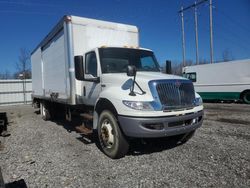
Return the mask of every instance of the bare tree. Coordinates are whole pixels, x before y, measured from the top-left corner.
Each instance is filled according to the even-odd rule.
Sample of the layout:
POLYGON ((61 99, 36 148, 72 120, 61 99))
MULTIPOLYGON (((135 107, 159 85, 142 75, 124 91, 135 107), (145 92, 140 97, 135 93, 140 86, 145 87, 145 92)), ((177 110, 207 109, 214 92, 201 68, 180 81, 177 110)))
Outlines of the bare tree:
MULTIPOLYGON (((175 76, 176 75, 182 76, 183 74, 182 69, 183 71, 183 63, 181 62, 175 62, 173 63, 172 64, 172 72, 175 76)), ((196 64, 191 60, 186 60, 186 66, 192 66, 196 64)), ((199 64, 205 64, 209 63, 209 61, 205 59, 200 59, 199 62, 199 64)))
POLYGON ((4 71, 6 72, 1 72, 0 75, 0 79, 11 79, 12 77, 9 71, 7 70, 4 71))
POLYGON ((172 74, 177 75, 181 75, 182 73, 183 64, 181 62, 179 63, 174 63, 172 66, 172 74))
POLYGON ((24 103, 25 105, 27 101, 26 94, 26 83, 25 79, 27 79, 31 78, 30 63, 30 57, 29 53, 25 48, 21 48, 20 51, 20 53, 18 57, 18 63, 16 64, 17 68, 18 71, 14 74, 15 76, 15 78, 21 78, 23 81, 23 91, 24 103))
MULTIPOLYGON (((183 76, 182 75, 183 64, 181 62, 177 63, 179 62, 175 62, 172 66, 172 73, 175 75, 183 76)), ((192 66, 194 64, 192 60, 186 60, 186 66, 192 66)))
POLYGON ((16 63, 17 71, 15 74, 16 79, 17 78, 21 76, 23 80, 24 79, 28 79, 31 78, 30 63, 30 55, 28 51, 24 48, 21 48, 20 51, 20 53, 18 57, 18 62, 16 63))
POLYGON ((209 64, 211 62, 204 58, 199 60, 199 64, 209 64))
POLYGON ((224 62, 233 60, 233 58, 232 51, 228 49, 225 49, 222 54, 222 57, 224 62))

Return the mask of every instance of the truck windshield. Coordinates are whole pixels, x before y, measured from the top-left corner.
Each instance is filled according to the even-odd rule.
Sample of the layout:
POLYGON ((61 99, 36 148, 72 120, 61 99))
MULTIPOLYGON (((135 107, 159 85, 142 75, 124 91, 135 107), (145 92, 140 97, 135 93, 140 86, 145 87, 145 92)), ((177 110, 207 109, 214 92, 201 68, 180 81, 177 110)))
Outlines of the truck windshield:
POLYGON ((102 73, 121 73, 126 72, 127 66, 128 65, 132 65, 136 66, 138 72, 139 71, 149 71, 158 72, 160 71, 159 66, 153 53, 153 52, 145 50, 136 49, 120 48, 100 48, 99 51, 102 73))

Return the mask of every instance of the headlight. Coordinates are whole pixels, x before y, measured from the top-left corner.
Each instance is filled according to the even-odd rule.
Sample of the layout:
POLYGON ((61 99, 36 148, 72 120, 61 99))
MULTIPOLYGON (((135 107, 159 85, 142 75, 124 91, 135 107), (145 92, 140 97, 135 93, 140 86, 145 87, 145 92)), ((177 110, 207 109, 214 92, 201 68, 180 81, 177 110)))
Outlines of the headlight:
POLYGON ((195 98, 195 105, 199 106, 203 104, 203 101, 201 97, 197 97, 199 98, 195 98))
POLYGON ((137 110, 149 111, 154 109, 153 108, 150 103, 151 102, 136 101, 129 101, 123 100, 123 102, 122 100, 123 104, 130 108, 137 110))

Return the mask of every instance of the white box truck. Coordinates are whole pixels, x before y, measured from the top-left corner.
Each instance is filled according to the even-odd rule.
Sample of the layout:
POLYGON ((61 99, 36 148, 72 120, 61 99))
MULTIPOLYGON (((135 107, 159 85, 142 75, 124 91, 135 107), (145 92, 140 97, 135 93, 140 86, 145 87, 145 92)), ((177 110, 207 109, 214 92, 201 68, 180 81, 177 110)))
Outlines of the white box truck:
POLYGON ((96 130, 103 152, 111 158, 121 158, 128 152, 130 138, 164 137, 174 135, 181 135, 181 141, 187 141, 198 127, 202 126, 203 116, 203 105, 200 96, 195 93, 192 82, 185 78, 161 73, 153 51, 139 47, 139 39, 138 28, 135 26, 109 22, 73 16, 64 16, 61 20, 33 51, 31 57, 32 66, 33 104, 40 107, 41 115, 45 120, 53 118, 55 112, 65 109, 65 115, 69 121, 73 113, 91 121, 91 126, 85 128, 96 130))
POLYGON ((204 64, 200 65, 188 66, 183 68, 183 76, 192 80, 196 91, 200 94, 203 100, 242 100, 246 103, 250 104, 250 58, 245 60, 240 60, 225 62, 210 64, 204 64))

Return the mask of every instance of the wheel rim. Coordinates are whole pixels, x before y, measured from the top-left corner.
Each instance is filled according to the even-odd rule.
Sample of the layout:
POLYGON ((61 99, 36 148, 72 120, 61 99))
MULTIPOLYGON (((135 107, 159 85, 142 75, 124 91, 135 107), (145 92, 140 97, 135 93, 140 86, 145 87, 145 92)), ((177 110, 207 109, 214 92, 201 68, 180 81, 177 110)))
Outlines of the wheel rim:
POLYGON ((41 104, 41 112, 42 116, 45 116, 45 112, 46 114, 45 110, 44 106, 45 105, 41 104))
POLYGON ((108 119, 106 119, 102 122, 101 127, 101 138, 105 147, 108 148, 112 148, 112 147, 114 144, 114 136, 113 129, 111 123, 108 119))

